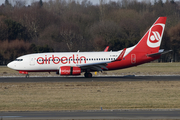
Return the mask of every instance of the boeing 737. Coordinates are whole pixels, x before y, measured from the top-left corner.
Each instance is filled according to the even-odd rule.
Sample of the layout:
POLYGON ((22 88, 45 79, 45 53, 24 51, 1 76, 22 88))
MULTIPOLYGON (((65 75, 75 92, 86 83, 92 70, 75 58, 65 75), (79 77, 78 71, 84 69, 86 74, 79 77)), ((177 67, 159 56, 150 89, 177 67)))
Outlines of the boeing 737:
POLYGON ((12 69, 19 71, 19 73, 28 75, 29 72, 55 72, 60 75, 82 75, 80 74, 84 72, 84 76, 87 78, 93 77, 92 76, 91 72, 100 71, 104 71, 121 69, 139 65, 145 63, 161 58, 160 57, 163 53, 167 53, 163 50, 159 50, 162 39, 163 34, 165 29, 166 17, 159 17, 156 21, 145 34, 142 38, 135 46, 128 48, 124 48, 123 50, 115 51, 108 51, 108 48, 101 52, 62 52, 42 53, 30 54, 21 56, 16 59, 8 64, 7 66, 12 69))

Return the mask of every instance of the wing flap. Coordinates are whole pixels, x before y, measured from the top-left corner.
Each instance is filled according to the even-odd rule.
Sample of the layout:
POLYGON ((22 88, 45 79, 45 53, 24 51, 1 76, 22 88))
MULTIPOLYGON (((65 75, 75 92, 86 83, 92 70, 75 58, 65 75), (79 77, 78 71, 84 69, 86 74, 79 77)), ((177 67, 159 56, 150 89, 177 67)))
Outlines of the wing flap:
POLYGON ((103 69, 108 70, 108 68, 106 67, 108 63, 113 62, 111 61, 104 61, 106 62, 101 62, 95 63, 85 64, 77 65, 77 67, 81 67, 83 69, 92 69, 96 71, 103 71, 103 69))

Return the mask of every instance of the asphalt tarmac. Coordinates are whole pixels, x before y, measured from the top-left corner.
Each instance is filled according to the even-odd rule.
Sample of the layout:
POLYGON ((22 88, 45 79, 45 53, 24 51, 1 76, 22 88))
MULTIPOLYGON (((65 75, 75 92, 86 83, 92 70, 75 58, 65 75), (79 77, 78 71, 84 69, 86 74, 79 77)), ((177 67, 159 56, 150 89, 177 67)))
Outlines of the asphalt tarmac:
MULTIPOLYGON (((58 119, 180 119, 180 109, 170 109, 166 110, 161 109, 145 110, 140 109, 142 110, 108 110, 88 111, 58 111, 38 112, 0 112, 0 119, 3 120, 19 120, 19 119, 23 120, 30 119, 36 120, 40 120, 47 119, 45 120, 58 119)), ((35 77, 25 78, 21 77, 21 78, 15 77, 9 78, 11 77, 6 78, 2 77, 0 79, 0 84, 6 82, 80 82, 105 81, 178 81, 180 80, 180 76, 118 76, 108 76, 103 77, 95 77, 91 78, 77 77, 35 77)))
POLYGON ((86 82, 99 81, 103 81, 101 82, 106 81, 106 82, 109 81, 178 81, 180 80, 180 76, 136 76, 130 75, 128 76, 111 76, 95 77, 90 78, 78 77, 31 77, 27 78, 23 77, 0 77, 0 82, 86 82))
POLYGON ((19 120, 19 119, 23 120, 28 119, 38 120, 43 119, 47 120, 58 119, 139 119, 167 119, 180 119, 180 110, 172 110, 174 111, 168 110, 163 110, 165 111, 157 110, 119 110, 109 111, 103 110, 101 111, 73 111, 49 112, 2 112, 0 113, 1 119, 6 120, 6 119, 11 120, 11 119, 15 120, 19 120))

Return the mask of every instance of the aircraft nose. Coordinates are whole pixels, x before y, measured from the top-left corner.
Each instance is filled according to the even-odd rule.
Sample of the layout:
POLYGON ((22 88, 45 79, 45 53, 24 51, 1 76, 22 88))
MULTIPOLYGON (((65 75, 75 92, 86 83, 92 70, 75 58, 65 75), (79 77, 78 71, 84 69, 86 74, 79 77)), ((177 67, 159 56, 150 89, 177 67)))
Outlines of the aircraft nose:
POLYGON ((12 69, 14 68, 14 64, 15 63, 11 62, 7 64, 7 68, 8 67, 12 69))

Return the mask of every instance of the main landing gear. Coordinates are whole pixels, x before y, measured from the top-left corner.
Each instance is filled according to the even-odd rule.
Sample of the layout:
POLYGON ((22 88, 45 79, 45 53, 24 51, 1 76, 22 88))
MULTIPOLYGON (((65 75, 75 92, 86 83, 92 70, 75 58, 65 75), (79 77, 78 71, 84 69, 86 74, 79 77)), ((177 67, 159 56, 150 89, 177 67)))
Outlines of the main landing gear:
POLYGON ((86 77, 84 78, 92 78, 92 74, 89 72, 85 72, 84 76, 86 77))

